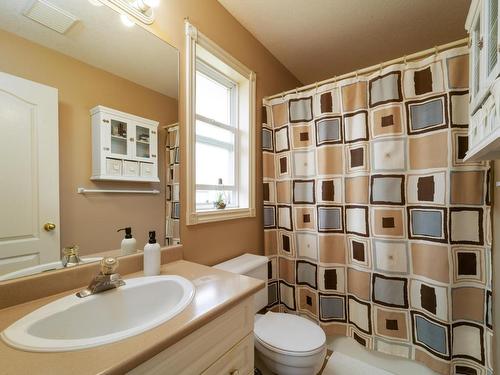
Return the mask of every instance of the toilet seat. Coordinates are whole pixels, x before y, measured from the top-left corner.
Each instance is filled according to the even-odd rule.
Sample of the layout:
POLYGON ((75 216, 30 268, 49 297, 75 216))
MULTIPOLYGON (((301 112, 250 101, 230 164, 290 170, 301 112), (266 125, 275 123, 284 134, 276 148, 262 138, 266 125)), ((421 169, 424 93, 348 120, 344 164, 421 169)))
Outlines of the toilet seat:
POLYGON ((271 351, 282 354, 292 356, 310 356, 321 352, 324 348, 326 340, 326 336, 324 332, 319 326, 303 317, 291 314, 268 312, 255 321, 254 334, 257 341, 264 347, 271 351))
POLYGON ((301 352, 285 350, 271 345, 261 340, 258 336, 254 334, 255 340, 262 346, 266 349, 270 351, 275 353, 280 354, 287 356, 300 357, 313 356, 321 352, 324 348, 324 346, 322 346, 313 351, 301 352))

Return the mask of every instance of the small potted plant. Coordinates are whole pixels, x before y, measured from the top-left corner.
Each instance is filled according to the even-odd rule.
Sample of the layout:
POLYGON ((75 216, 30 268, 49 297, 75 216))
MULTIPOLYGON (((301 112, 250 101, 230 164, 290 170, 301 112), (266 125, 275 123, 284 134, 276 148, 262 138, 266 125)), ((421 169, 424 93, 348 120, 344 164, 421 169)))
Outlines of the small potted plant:
POLYGON ((219 209, 225 209, 226 205, 224 194, 221 192, 220 191, 217 195, 217 198, 215 202, 214 203, 216 208, 219 209))
POLYGON ((223 185, 222 180, 220 177, 218 180, 218 186, 219 186, 216 199, 214 203, 214 205, 216 208, 217 209, 225 209, 226 207, 226 198, 224 193, 224 189, 223 185))

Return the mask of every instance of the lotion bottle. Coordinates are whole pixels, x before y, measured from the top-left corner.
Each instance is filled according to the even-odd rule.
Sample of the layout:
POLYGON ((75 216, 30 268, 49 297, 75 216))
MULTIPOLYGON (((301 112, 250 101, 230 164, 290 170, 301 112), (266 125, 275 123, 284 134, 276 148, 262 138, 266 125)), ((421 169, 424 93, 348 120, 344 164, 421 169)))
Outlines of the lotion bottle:
POLYGON ((125 232, 125 236, 121 243, 121 249, 122 255, 129 255, 134 254, 137 250, 137 243, 136 239, 132 237, 131 227, 127 227, 117 230, 117 232, 124 230, 125 232))
POLYGON ((144 246, 144 276, 154 276, 160 274, 160 260, 161 256, 160 251, 160 245, 156 241, 156 235, 155 231, 149 231, 149 239, 148 243, 144 246))

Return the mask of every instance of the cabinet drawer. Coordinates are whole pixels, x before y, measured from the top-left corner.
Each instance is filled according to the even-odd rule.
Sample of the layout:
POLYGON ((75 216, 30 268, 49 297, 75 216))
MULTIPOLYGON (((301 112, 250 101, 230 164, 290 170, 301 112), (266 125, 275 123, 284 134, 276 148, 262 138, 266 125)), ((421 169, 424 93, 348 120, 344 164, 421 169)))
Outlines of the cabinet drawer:
POLYGON ((114 176, 121 176, 122 174, 122 161, 120 160, 108 158, 106 160, 106 169, 107 175, 114 176))
POLYGON ((141 162, 140 165, 140 176, 143 177, 152 177, 154 173, 154 165, 150 163, 145 163, 141 162))
POLYGON ((206 370, 201 375, 244 375, 249 374, 253 371, 254 365, 254 337, 252 332, 234 347, 220 358, 206 370))
POLYGON ((124 161, 123 164, 123 176, 139 176, 139 164, 138 162, 128 161, 124 161))

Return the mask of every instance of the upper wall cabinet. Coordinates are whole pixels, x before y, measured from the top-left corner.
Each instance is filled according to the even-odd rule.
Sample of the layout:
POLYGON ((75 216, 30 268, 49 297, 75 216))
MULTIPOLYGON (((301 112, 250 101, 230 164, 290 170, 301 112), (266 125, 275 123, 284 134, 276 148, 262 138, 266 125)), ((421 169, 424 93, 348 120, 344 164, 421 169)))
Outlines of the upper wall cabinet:
POLYGON ((157 146, 158 142, 157 134, 158 122, 133 115, 102 106, 97 106, 91 110, 92 126, 92 142, 93 146, 92 163, 92 180, 110 180, 127 181, 158 182, 157 146))
POLYGON ((470 7, 465 26, 469 34, 469 59, 470 64, 469 85, 470 89, 469 124, 469 149, 465 158, 467 161, 490 160, 500 158, 500 122, 497 115, 500 110, 500 57, 498 19, 498 0, 473 0, 470 7))

